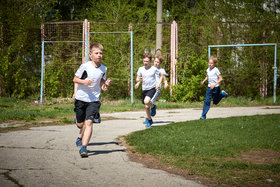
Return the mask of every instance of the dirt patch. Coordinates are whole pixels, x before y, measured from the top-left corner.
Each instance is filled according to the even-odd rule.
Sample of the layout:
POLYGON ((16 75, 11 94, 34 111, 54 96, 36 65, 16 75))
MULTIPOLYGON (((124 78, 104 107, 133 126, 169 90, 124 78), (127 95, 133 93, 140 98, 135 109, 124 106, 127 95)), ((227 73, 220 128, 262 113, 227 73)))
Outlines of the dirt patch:
MULTIPOLYGON (((43 119, 26 122, 27 121, 9 121, 2 123, 0 123, 0 133, 6 133, 12 131, 23 130, 27 130, 31 128, 32 127, 52 126, 58 126, 71 125, 75 124, 64 123, 60 120, 62 120, 62 118, 58 118, 54 119, 43 119)), ((102 117, 102 121, 113 120, 117 120, 122 118, 117 118, 109 116, 107 117, 102 117)), ((71 116, 70 120, 74 119, 71 116)))
POLYGON ((236 158, 237 159, 247 163, 256 164, 271 164, 280 163, 280 152, 278 152, 271 150, 252 150, 248 152, 245 152, 241 153, 240 157, 236 158))

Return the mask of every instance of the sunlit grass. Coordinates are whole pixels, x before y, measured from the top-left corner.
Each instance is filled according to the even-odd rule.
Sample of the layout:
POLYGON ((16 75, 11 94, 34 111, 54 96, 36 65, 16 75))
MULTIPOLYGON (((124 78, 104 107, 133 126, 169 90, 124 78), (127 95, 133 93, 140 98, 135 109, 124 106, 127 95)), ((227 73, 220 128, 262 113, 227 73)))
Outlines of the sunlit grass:
POLYGON ((280 160, 276 163, 264 164, 259 164, 247 162, 238 159, 241 153, 253 150, 268 150, 280 152, 280 114, 244 117, 234 117, 219 119, 196 120, 192 121, 171 124, 147 129, 142 131, 138 131, 126 137, 127 142, 134 147, 134 151, 144 154, 156 155, 162 162, 167 163, 181 169, 187 170, 191 174, 206 177, 215 180, 219 185, 224 184, 229 185, 246 186, 254 184, 260 186, 267 184, 266 179, 271 179, 280 184, 279 172, 280 174, 280 160))
MULTIPOLYGON (((74 101, 69 99, 53 99, 45 101, 42 106, 35 100, 30 99, 22 100, 17 99, 13 98, 5 98, 1 97, 0 100, 0 122, 3 122, 11 120, 22 120, 29 121, 41 119, 46 118, 50 118, 52 119, 60 117, 65 117, 74 116, 74 101)), ((119 112, 126 111, 143 110, 144 108, 142 101, 138 100, 134 100, 134 103, 132 105, 130 99, 122 99, 124 100, 112 101, 108 101, 106 100, 102 101, 102 105, 100 111, 101 113, 106 112, 119 112)), ((216 106, 211 107, 227 107, 248 106, 271 105, 280 105, 279 96, 276 103, 273 103, 273 98, 262 99, 254 100, 247 99, 242 97, 234 98, 228 97, 230 98, 224 99, 216 106)), ((186 102, 184 103, 166 102, 167 101, 161 102, 161 100, 156 102, 159 109, 186 108, 203 108, 203 102, 186 102)))

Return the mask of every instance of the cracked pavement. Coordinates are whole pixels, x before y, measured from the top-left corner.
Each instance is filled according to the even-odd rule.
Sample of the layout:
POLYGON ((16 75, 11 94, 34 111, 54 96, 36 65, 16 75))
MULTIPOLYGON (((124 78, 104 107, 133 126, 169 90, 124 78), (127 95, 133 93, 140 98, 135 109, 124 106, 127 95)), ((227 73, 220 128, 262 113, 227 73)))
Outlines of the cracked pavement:
MULTIPOLYGON (((0 133, 0 185, 4 187, 21 186, 162 186, 189 186, 193 187, 204 186, 197 181, 188 180, 180 176, 168 173, 162 170, 146 168, 141 164, 130 161, 125 151, 125 147, 119 144, 117 137, 136 131, 145 129, 143 122, 145 114, 144 111, 110 113, 103 113, 101 116, 113 117, 118 119, 103 121, 99 124, 94 124, 93 133, 89 146, 89 158, 81 158, 78 152, 79 148, 75 146, 75 141, 78 134, 78 130, 75 125, 38 127, 34 127, 27 130, 13 131, 6 133, 0 133)), ((259 107, 212 107, 208 114, 208 118, 213 118, 262 114, 280 113, 280 106, 261 106, 259 107)), ((157 110, 157 115, 153 118, 154 122, 153 126, 164 125, 169 123, 199 119, 202 110, 197 108, 189 108, 185 109, 157 110)))

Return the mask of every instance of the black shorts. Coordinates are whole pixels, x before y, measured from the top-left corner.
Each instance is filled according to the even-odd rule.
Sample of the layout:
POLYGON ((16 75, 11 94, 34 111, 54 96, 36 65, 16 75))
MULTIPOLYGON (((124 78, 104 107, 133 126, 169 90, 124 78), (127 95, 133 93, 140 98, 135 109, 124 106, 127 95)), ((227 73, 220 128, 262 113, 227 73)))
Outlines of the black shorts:
POLYGON ((94 124, 95 123, 100 123, 101 121, 101 120, 100 116, 99 111, 101 104, 101 102, 100 101, 90 102, 86 102, 75 99, 75 106, 74 111, 76 114, 76 119, 78 123, 84 122, 86 120, 92 120, 94 124))
POLYGON ((149 90, 143 90, 142 93, 142 102, 144 105, 144 100, 146 96, 151 97, 149 98, 153 98, 154 94, 156 93, 156 89, 154 88, 153 88, 149 90))

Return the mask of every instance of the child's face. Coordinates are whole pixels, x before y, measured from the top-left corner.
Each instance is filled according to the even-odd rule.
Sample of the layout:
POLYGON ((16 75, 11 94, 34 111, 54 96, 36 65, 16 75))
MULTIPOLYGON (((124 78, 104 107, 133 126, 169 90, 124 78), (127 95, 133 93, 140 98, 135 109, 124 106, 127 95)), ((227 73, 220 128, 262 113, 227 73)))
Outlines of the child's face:
POLYGON ((160 68, 161 63, 159 59, 157 58, 155 58, 154 62, 154 66, 158 68, 160 68))
POLYGON ((215 65, 212 59, 210 59, 208 63, 208 66, 211 68, 209 69, 213 69, 215 66, 215 65))
POLYGON ((146 56, 143 60, 144 65, 145 67, 150 66, 150 62, 151 63, 149 58, 147 57, 146 56))
POLYGON ((91 58, 91 60, 97 63, 100 63, 101 62, 103 57, 103 53, 101 49, 97 48, 93 48, 90 53, 89 55, 91 58))

